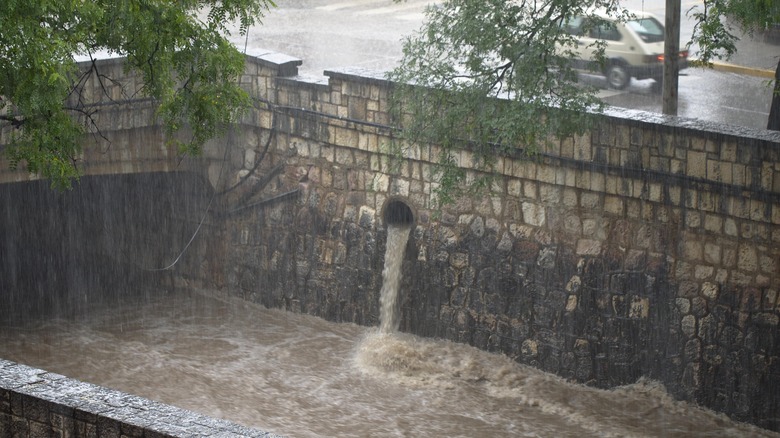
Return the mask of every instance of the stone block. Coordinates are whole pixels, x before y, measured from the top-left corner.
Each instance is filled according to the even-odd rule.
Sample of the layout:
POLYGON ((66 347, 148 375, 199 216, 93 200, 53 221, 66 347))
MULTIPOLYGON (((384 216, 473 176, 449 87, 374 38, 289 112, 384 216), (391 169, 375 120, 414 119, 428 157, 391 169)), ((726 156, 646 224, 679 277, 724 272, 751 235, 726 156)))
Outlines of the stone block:
POLYGON ((681 331, 686 337, 691 338, 695 336, 697 332, 697 321, 694 315, 685 315, 681 321, 681 331))
POLYGON ((777 254, 773 255, 767 254, 761 254, 759 257, 759 263, 760 271, 767 274, 778 274, 778 265, 779 263, 777 254))
POLYGON ((508 232, 504 232, 497 246, 498 250, 505 253, 511 251, 513 247, 513 242, 511 236, 508 232))
POLYGON ((424 193, 424 184, 422 181, 418 180, 412 180, 410 183, 410 193, 414 194, 415 193, 424 193))
POLYGON ((492 204, 488 198, 480 197, 469 202, 463 202, 466 200, 462 200, 458 204, 458 211, 462 212, 472 210, 476 213, 483 216, 492 216, 493 214, 492 204))
POLYGON ((703 256, 705 262, 710 263, 714 265, 719 265, 721 261, 721 256, 722 250, 720 245, 713 243, 708 242, 704 244, 704 249, 703 256))
POLYGON ((359 140, 358 132, 352 129, 345 128, 334 126, 330 127, 330 131, 332 134, 332 140, 334 145, 354 148, 358 148, 359 140))
POLYGON ((719 294, 720 288, 717 283, 709 282, 704 282, 702 285, 701 292, 702 296, 712 301, 717 300, 719 294))
POLYGON ((667 158, 657 157, 651 157, 649 160, 650 165, 649 168, 655 170, 663 172, 670 172, 672 167, 672 160, 667 158))
POLYGON ((723 224, 723 220, 721 216, 710 214, 706 214, 704 218, 704 228, 705 230, 715 234, 719 234, 722 232, 723 224))
POLYGON ((645 297, 633 296, 629 308, 629 312, 628 316, 632 319, 647 319, 649 315, 650 307, 650 303, 649 298, 645 297))
POLYGON ((366 103, 366 109, 370 112, 379 112, 380 110, 380 102, 377 100, 375 100, 371 99, 373 100, 368 100, 366 103))
POLYGON ((685 315, 689 313, 690 311, 691 306, 690 304, 690 300, 686 298, 676 298, 675 301, 675 305, 677 309, 681 314, 685 315))
POLYGON ((673 174, 683 174, 685 171, 685 163, 683 160, 675 159, 671 159, 670 162, 669 171, 673 174))
POLYGON ((407 197, 405 196, 409 196, 410 190, 410 181, 402 178, 393 178, 390 184, 389 194, 396 195, 407 197))
POLYGON ((761 186, 764 190, 769 191, 773 190, 774 186, 773 181, 774 174, 773 163, 764 161, 762 165, 760 172, 760 178, 761 186))
POLYGON ((597 240, 585 239, 578 239, 576 247, 576 254, 580 256, 596 256, 601 254, 602 246, 602 242, 597 240))
POLYGON ((752 245, 747 244, 743 244, 739 246, 737 257, 737 267, 741 270, 749 272, 754 272, 758 270, 758 256, 756 250, 752 245))
POLYGON ((693 279, 693 265, 685 261, 678 260, 676 264, 674 274, 677 280, 689 280, 693 279))
POLYGON ((541 182, 552 184, 556 184, 557 173, 563 170, 561 168, 545 165, 543 166, 539 166, 536 176, 536 179, 541 182))
POLYGON ((562 198, 563 205, 567 207, 575 207, 579 204, 577 190, 568 187, 564 188, 562 198))
POLYGON ((567 312, 572 312, 576 310, 577 309, 578 299, 577 295, 569 295, 567 299, 565 310, 567 312))
POLYGON ((642 211, 644 202, 639 200, 627 199, 626 202, 626 213, 627 217, 634 219, 642 219, 642 211))
POLYGON ((732 170, 731 168, 732 174, 731 179, 733 184, 738 185, 747 185, 747 169, 745 165, 741 164, 732 164, 732 170))
POLYGON ((732 271, 730 275, 731 277, 731 281, 734 285, 743 286, 748 286, 754 283, 755 277, 752 273, 748 273, 740 271, 732 271))
POLYGON ((697 280, 705 280, 710 279, 716 269, 712 266, 706 265, 696 265, 694 269, 694 278, 697 280))
POLYGON ((574 158, 579 160, 586 161, 590 161, 592 157, 591 140, 589 132, 582 135, 574 137, 574 158))
POLYGON ((663 187, 660 183, 650 183, 649 188, 649 200, 655 202, 662 202, 663 187))
POLYGON ((579 169, 575 171, 575 183, 574 187, 580 189, 589 190, 590 184, 589 177, 590 179, 591 172, 579 169))
MULTIPOLYGON (((522 193, 522 189, 523 185, 521 180, 512 178, 507 183, 507 191, 508 195, 515 197, 520 197, 522 193)), ((780 208, 778 208, 778 219, 780 222, 780 208)))
POLYGON ((601 240, 606 239, 606 228, 607 224, 604 219, 591 219, 589 218, 582 221, 582 236, 588 238, 601 240))
POLYGON ((563 231, 576 237, 579 237, 582 233, 583 229, 582 222, 579 216, 575 214, 565 214, 562 221, 563 227, 563 231))
POLYGON ((374 209, 367 206, 361 206, 359 210, 359 225, 364 228, 370 229, 375 227, 376 216, 376 212, 374 209))
POLYGON ((523 195, 527 198, 536 200, 538 197, 538 183, 529 181, 523 181, 523 195))
POLYGON ((560 156, 568 158, 574 158, 574 144, 572 138, 567 138, 560 141, 560 156))
POLYGON ((524 357, 531 358, 536 358, 538 355, 538 344, 535 340, 527 339, 523 341, 521 348, 521 352, 524 357))
POLYGON ((736 221, 732 218, 726 218, 724 222, 724 231, 727 236, 737 237, 739 233, 738 231, 738 227, 736 221))
POLYGON ((97 435, 103 438, 120 438, 120 423, 115 420, 101 416, 97 417, 96 429, 97 435))
POLYGON ((777 328, 780 321, 780 316, 773 313, 764 312, 753 315, 752 319, 754 323, 760 327, 766 327, 772 329, 777 328))
POLYGON ((504 212, 503 205, 503 201, 502 197, 498 196, 491 196, 490 199, 490 203, 492 204, 492 208, 493 214, 500 217, 503 216, 504 212))
POLYGON ((602 207, 600 206, 601 200, 599 193, 582 192, 580 196, 580 206, 585 209, 590 210, 598 210, 602 207))
POLYGON ((682 248, 682 257, 687 261, 697 261, 702 260, 703 248, 702 243, 696 240, 694 236, 689 233, 683 236, 682 242, 680 244, 682 248))
POLYGON ((540 166, 533 162, 529 161, 522 161, 514 160, 512 168, 513 176, 521 178, 535 179, 540 166))
POLYGON ((540 184, 539 189, 539 197, 541 202, 547 204, 558 204, 561 199, 562 187, 556 185, 544 184, 540 184))
POLYGON ((697 152, 692 150, 687 152, 686 163, 686 174, 691 177, 706 178, 707 176, 707 156, 706 152, 697 152))
POLYGON ((624 202, 622 198, 617 196, 607 195, 604 199, 604 211, 618 216, 623 216, 625 207, 624 202))
POLYGON ((533 226, 540 227, 544 225, 546 221, 546 215, 544 206, 534 203, 524 202, 521 206, 524 222, 528 224, 533 226))
POLYGON ((736 153, 737 149, 737 145, 735 141, 731 140, 732 141, 723 141, 720 147, 720 154, 719 156, 722 161, 727 162, 734 163, 737 159, 737 155, 736 153))
POLYGON ((778 290, 769 288, 764 291, 764 295, 762 303, 762 307, 764 310, 771 311, 775 309, 775 306, 780 306, 780 295, 778 292, 778 290))

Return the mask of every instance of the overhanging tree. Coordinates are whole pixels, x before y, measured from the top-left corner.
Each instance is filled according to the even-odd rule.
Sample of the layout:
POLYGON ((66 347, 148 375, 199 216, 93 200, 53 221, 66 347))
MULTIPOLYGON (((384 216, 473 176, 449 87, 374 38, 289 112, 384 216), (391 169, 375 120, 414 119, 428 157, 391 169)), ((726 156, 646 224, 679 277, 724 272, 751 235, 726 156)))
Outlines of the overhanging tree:
POLYGON ((73 97, 89 75, 100 75, 95 67, 80 71, 73 57, 81 55, 93 59, 95 52, 107 52, 127 57, 127 67, 138 71, 143 81, 143 92, 160 102, 159 113, 171 142, 175 142, 182 153, 198 153, 202 144, 234 120, 250 103, 248 95, 238 86, 236 78, 244 69, 244 56, 224 37, 229 34, 226 23, 239 21, 241 33, 257 22, 273 4, 272 0, 3 0, 0 4, 0 124, 13 126, 11 143, 3 146, 13 168, 19 166, 51 180, 52 185, 63 188, 70 186, 71 180, 79 175, 77 161, 85 126, 76 116, 90 118, 89 102, 73 97), (191 136, 185 141, 174 140, 173 134, 186 124, 191 130, 191 136))
MULTIPOLYGON (((589 128, 590 116, 604 108, 593 88, 576 84, 576 73, 572 68, 574 40, 561 25, 576 16, 590 15, 592 24, 598 23, 599 17, 590 14, 596 9, 616 19, 627 19, 630 15, 617 0, 448 0, 427 10, 423 28, 405 41, 402 63, 389 77, 399 83, 393 96, 395 116, 402 127, 402 140, 440 146, 440 200, 447 203, 464 186, 471 190, 480 187, 479 183, 462 184, 464 175, 457 164, 476 164, 489 173, 498 153, 532 153, 554 138, 565 138, 589 128), (457 163, 458 158, 464 148, 473 153, 475 163, 457 163)), ((733 36, 717 27, 727 25, 725 18, 729 16, 746 25, 750 22, 754 27, 778 16, 778 0, 705 0, 706 14, 693 16, 699 21, 696 42, 702 50, 701 57, 706 60, 717 53, 716 48, 733 48, 733 36)), ((604 62, 604 41, 595 44, 595 61, 604 62)))
MULTIPOLYGON (((393 98, 393 113, 402 127, 404 141, 438 145, 441 151, 438 158, 441 184, 438 194, 442 202, 448 202, 457 194, 464 176, 458 165, 455 150, 465 148, 473 153, 473 161, 489 171, 500 153, 520 153, 533 154, 554 137, 566 137, 583 131, 589 126, 588 117, 602 106, 595 89, 576 84, 576 72, 571 68, 576 41, 561 25, 598 7, 614 16, 625 14, 618 0, 553 0, 542 2, 531 0, 451 0, 426 9, 426 21, 421 31, 405 40, 401 64, 390 76, 397 83, 393 98)), ((603 44, 596 48, 597 57, 603 57, 603 44)), ((486 179, 469 185, 471 189, 486 183, 486 179)))

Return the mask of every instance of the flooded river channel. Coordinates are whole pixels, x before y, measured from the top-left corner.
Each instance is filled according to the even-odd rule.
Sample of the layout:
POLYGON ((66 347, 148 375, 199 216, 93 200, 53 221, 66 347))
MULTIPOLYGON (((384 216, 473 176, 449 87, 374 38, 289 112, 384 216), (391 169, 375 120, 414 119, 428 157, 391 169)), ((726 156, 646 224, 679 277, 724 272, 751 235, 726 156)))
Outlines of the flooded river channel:
POLYGON ((212 292, 156 292, 123 304, 91 309, 74 318, 20 322, 0 321, 0 357, 290 437, 366 437, 411 436, 516 437, 657 436, 672 437, 777 436, 684 403, 674 402, 659 385, 647 381, 607 391, 584 387, 520 365, 507 358, 450 342, 429 340, 348 324, 334 324, 314 317, 267 309, 212 292))

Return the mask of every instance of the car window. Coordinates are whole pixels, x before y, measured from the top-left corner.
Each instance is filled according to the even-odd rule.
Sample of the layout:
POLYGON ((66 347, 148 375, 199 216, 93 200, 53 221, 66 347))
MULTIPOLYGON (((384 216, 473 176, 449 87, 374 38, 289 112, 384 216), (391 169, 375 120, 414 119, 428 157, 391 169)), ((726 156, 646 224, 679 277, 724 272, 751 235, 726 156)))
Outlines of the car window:
POLYGON ((584 21, 584 17, 574 17, 564 23, 563 27, 566 33, 574 36, 578 36, 582 34, 582 25, 584 21))
POLYGON ((642 41, 647 43, 660 42, 664 41, 664 27, 659 21, 651 17, 644 18, 626 21, 626 26, 635 32, 642 40, 642 41))
POLYGON ((584 17, 580 16, 572 18, 563 24, 564 31, 569 34, 575 36, 586 36, 590 38, 617 41, 623 38, 614 23, 602 21, 595 23, 594 20, 589 20, 584 17))
POLYGON ((601 39, 609 41, 618 41, 621 39, 621 35, 617 29, 616 24, 609 22, 602 22, 590 28, 589 33, 589 37, 597 39, 601 39))

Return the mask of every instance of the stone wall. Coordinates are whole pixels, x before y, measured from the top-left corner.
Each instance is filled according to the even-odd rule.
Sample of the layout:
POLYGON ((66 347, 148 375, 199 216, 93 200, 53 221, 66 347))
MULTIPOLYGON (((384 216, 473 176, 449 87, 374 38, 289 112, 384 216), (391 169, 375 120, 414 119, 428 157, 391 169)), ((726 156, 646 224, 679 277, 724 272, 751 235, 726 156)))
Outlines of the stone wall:
MULTIPOLYGON (((270 306, 368 325, 377 325, 388 204, 401 202, 411 209, 415 226, 405 257, 401 330, 469 343, 577 381, 607 387, 633 382, 642 375, 658 379, 675 395, 774 430, 780 430, 780 162, 780 134, 614 109, 607 112, 587 135, 562 140, 530 161, 510 156, 499 158, 494 185, 486 192, 438 210, 435 202, 437 145, 404 145, 394 140, 387 99, 391 84, 375 73, 352 69, 326 71, 324 79, 297 76, 299 60, 274 53, 253 53, 240 83, 255 97, 255 107, 233 131, 205 146, 203 159, 184 163, 214 188, 207 226, 198 236, 198 250, 188 252, 176 271, 176 284, 224 288, 241 297, 270 306)), ((109 155, 87 148, 85 157, 113 157, 93 167, 99 173, 143 171, 145 164, 157 170, 180 170, 176 155, 160 146, 159 128, 149 111, 132 116, 133 103, 122 99, 104 102, 105 123, 116 137, 109 155)), ((458 162, 474 178, 470 151, 459 151, 458 162)))
POLYGON ((33 438, 56 437, 124 437, 153 438, 211 436, 238 437, 270 437, 275 435, 245 427, 223 420, 214 419, 193 412, 90 384, 77 381, 55 374, 0 359, 0 437, 28 437, 33 438))
POLYGON ((197 173, 153 173, 82 177, 72 190, 61 192, 51 189, 46 181, 19 182, 0 185, 1 220, 0 233, 0 321, 12 324, 16 320, 68 317, 87 313, 91 305, 118 301, 125 297, 143 296, 151 288, 170 285, 173 278, 172 271, 164 268, 202 261, 190 268, 214 277, 212 267, 202 256, 209 243, 203 238, 185 246, 200 229, 205 235, 219 235, 219 229, 208 217, 208 205, 214 194, 210 184, 197 173), (178 256, 186 250, 189 257, 185 259, 178 256))
MULTIPOLYGON (((249 59, 243 83, 257 98, 257 111, 243 121, 252 134, 229 177, 246 183, 236 191, 234 214, 226 216, 225 286, 239 296, 271 306, 318 315, 331 320, 376 325, 386 231, 385 208, 389 201, 402 201, 413 210, 415 224, 404 267, 402 331, 466 342, 580 382, 606 387, 630 383, 645 375, 663 382, 673 394, 774 430, 780 430, 780 330, 780 136, 766 131, 751 131, 630 111, 610 110, 587 135, 562 141, 532 160, 501 157, 492 189, 436 211, 434 165, 437 145, 402 145, 399 159, 387 110, 390 84, 377 75, 357 70, 326 71, 327 81, 279 75, 285 68, 293 75, 296 60, 270 55, 249 59), (255 165, 266 138, 271 148, 262 163, 255 165), (252 183, 276 172, 260 193, 252 183), (276 202, 276 196, 296 196, 297 202, 276 202)), ((471 153, 464 149, 457 158, 462 168, 471 168, 471 153)))
MULTIPOLYGON (((125 71, 124 58, 113 58, 81 63, 80 68, 93 73, 82 83, 81 94, 74 93, 72 99, 81 98, 85 103, 84 111, 91 114, 88 120, 83 113, 74 112, 74 115, 87 131, 80 156, 74 158, 83 175, 106 175, 161 172, 201 171, 200 166, 208 166, 208 160, 193 160, 179 156, 175 146, 166 144, 157 114, 156 102, 141 95, 142 83, 133 71, 125 71)), ((36 174, 31 174, 22 169, 11 171, 6 154, 0 154, 0 183, 35 181, 41 178, 36 174)), ((3 123, 0 127, 0 145, 8 144, 17 130, 9 124, 3 123)))

